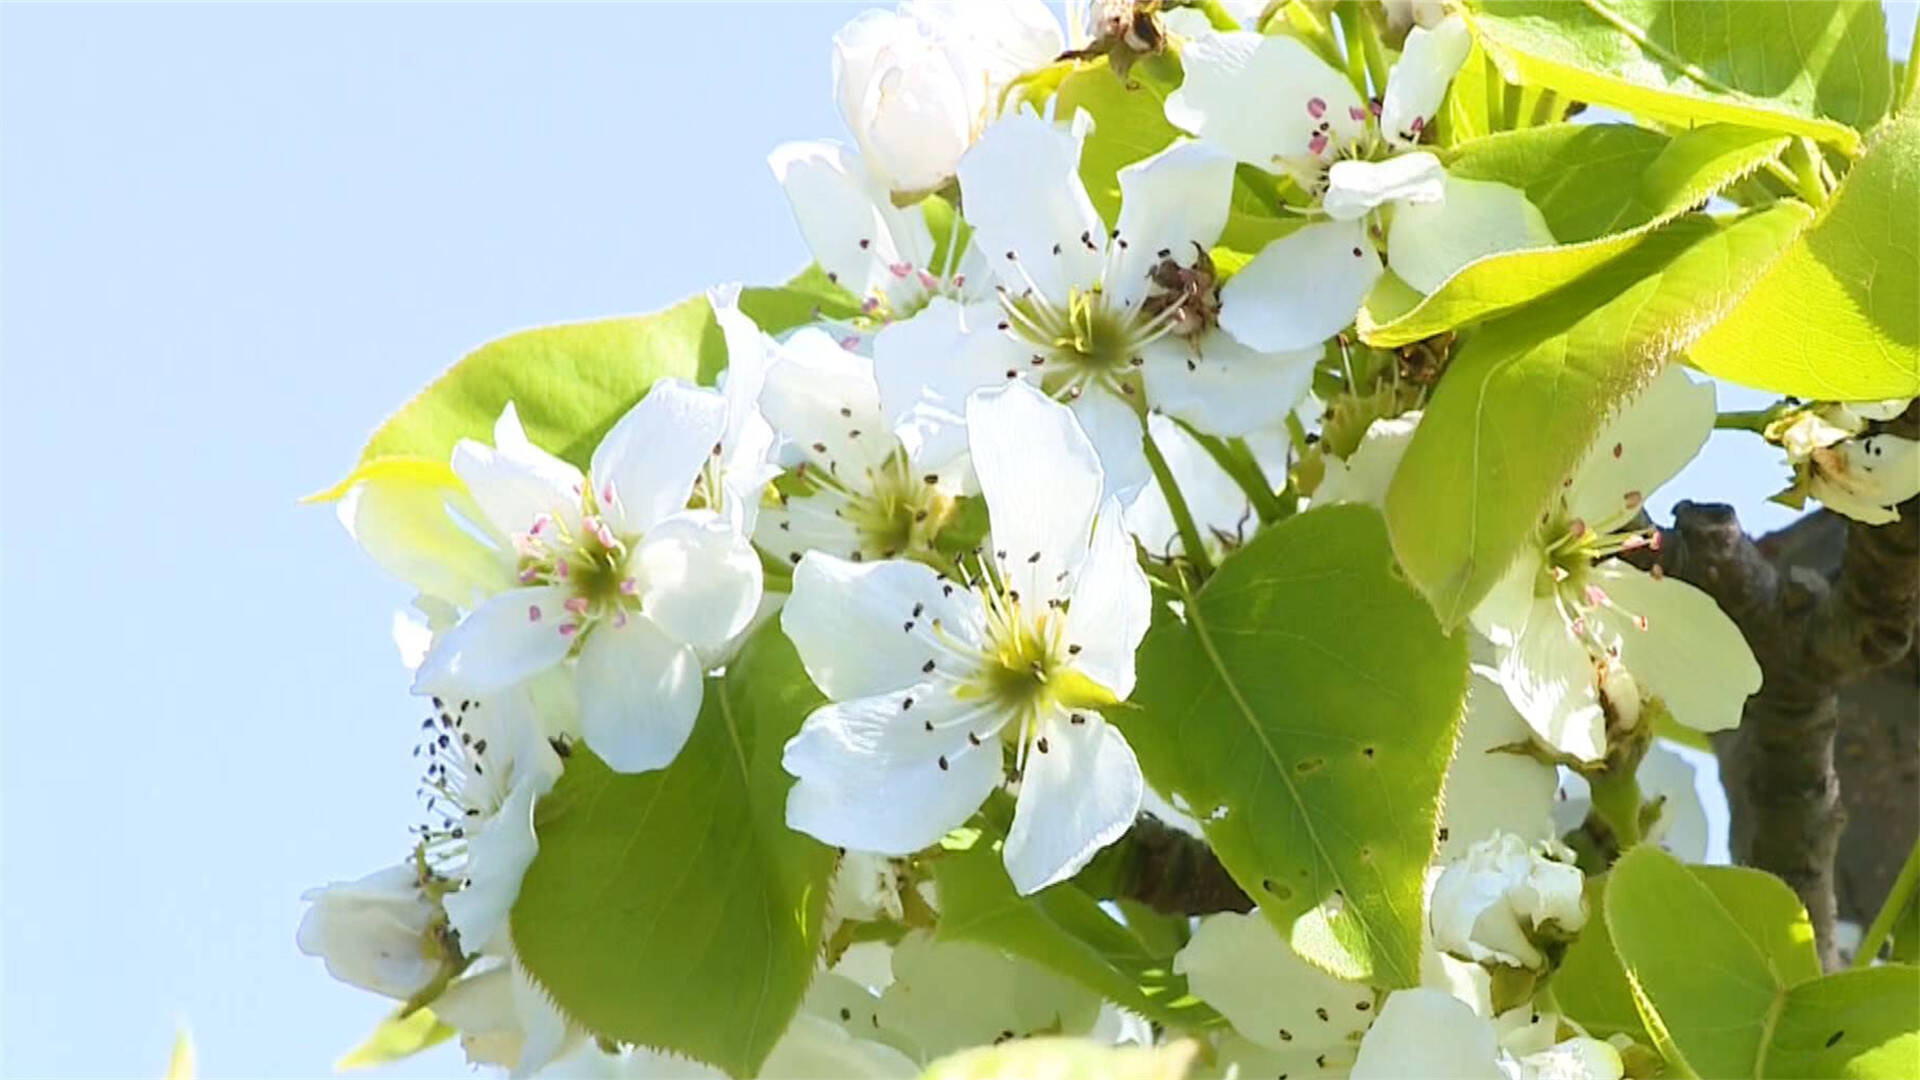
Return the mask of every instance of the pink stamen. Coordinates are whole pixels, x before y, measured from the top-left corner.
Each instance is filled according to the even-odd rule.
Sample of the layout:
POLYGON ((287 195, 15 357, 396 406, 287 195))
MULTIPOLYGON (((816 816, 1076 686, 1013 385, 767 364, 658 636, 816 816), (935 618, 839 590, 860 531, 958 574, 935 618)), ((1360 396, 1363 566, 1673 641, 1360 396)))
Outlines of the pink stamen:
POLYGON ((871 314, 879 309, 880 303, 879 297, 869 296, 862 303, 861 307, 863 314, 871 314))
POLYGON ((629 617, 625 611, 617 611, 614 616, 613 621, 613 626, 617 629, 623 629, 628 625, 629 617))
POLYGON ((563 606, 570 612, 583 615, 587 610, 589 603, 585 596, 572 596, 565 601, 563 606))
POLYGON ((1328 136, 1324 133, 1315 133, 1309 141, 1309 148, 1311 153, 1318 155, 1325 152, 1329 144, 1328 136))
POLYGON ((1649 620, 1643 615, 1637 615, 1633 617, 1634 623, 1638 629, 1644 632, 1649 628, 1649 620))
POLYGON ((561 560, 556 563, 554 570, 554 576, 563 581, 567 580, 570 575, 570 563, 565 560, 561 560))
POLYGON ((619 584, 619 590, 622 594, 630 597, 638 595, 640 590, 639 584, 636 578, 629 577, 621 580, 619 584))
POLYGON ((922 269, 917 271, 918 278, 923 288, 930 290, 936 290, 939 286, 940 280, 937 276, 926 270, 922 269))
POLYGON ((857 349, 862 341, 858 335, 849 335, 839 340, 840 344, 843 349, 850 351, 857 349))
POLYGON ((1351 119, 1356 122, 1364 122, 1368 114, 1363 108, 1356 106, 1349 107, 1349 114, 1351 119))
POLYGON ((541 620, 542 616, 542 609, 537 605, 529 605, 528 612, 528 616, 529 622, 537 622, 541 620))
POLYGON ((570 637, 577 633, 579 628, 577 624, 573 623, 563 623, 558 628, 559 633, 564 637, 570 637))
POLYGON ((1416 116, 1410 125, 1409 130, 1416 135, 1423 131, 1426 123, 1425 118, 1416 116))
POLYGON ((951 280, 953 286, 957 289, 964 286, 966 279, 965 274, 954 274, 951 280))
POLYGON ((1605 591, 1598 586, 1590 584, 1584 588, 1585 601, 1591 606, 1608 606, 1609 599, 1605 591))
POLYGON ((602 503, 611 507, 615 500, 615 490, 610 482, 603 486, 601 497, 602 503))
POLYGON ((528 532, 529 537, 537 537, 550 522, 549 516, 545 514, 537 516, 528 532))
POLYGON ((1307 110, 1313 118, 1318 119, 1325 115, 1327 104, 1325 100, 1319 97, 1313 97, 1307 103, 1307 110))
POLYGON ((1568 526, 1568 536, 1572 538, 1578 538, 1585 535, 1587 528, 1586 523, 1581 519, 1573 519, 1568 526))
POLYGON ((914 269, 910 263, 904 262, 898 262, 890 264, 888 268, 890 273, 897 278, 905 279, 912 273, 914 269))

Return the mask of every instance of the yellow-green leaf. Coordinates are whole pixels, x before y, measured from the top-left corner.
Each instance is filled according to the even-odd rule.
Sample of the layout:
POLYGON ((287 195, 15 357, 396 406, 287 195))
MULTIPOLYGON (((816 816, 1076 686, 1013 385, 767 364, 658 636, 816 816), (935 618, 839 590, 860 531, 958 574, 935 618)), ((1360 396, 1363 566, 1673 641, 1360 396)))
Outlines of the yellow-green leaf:
POLYGON ((335 1071, 344 1072, 382 1065, 414 1055, 452 1038, 456 1033, 455 1029, 438 1020, 430 1008, 422 1007, 407 1014, 403 1009, 385 1018, 366 1039, 343 1055, 334 1064, 335 1071))

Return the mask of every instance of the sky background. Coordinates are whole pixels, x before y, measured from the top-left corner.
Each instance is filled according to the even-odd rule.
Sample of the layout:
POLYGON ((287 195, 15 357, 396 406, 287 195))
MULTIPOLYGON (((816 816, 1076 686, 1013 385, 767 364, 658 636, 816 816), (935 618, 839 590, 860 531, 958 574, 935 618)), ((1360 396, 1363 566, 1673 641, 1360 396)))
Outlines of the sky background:
MULTIPOLYGON (((807 259, 763 156, 783 139, 841 136, 829 93, 829 39, 852 5, 703 3, 635 7, 265 6, 0 7, 0 1075, 158 1076, 178 1021, 192 1026, 204 1076, 320 1076, 388 1010, 383 1000, 336 983, 292 944, 303 889, 395 862, 418 815, 411 747, 419 716, 388 634, 391 612, 409 598, 354 547, 327 510, 294 502, 340 477, 378 420, 471 347, 525 325, 656 309, 718 281, 779 282, 807 259)), ((1655 502, 1661 515, 1676 497, 1735 500, 1753 529, 1776 528, 1792 515, 1760 501, 1776 484, 1761 447, 1727 433, 1655 502)), ((444 1047, 383 1075, 463 1075, 458 1051, 444 1047)), ((1905 55, 1916 9, 1901 3, 1893 18, 1896 54, 1905 55)), ((1723 395, 1723 408, 1765 402, 1723 395)))

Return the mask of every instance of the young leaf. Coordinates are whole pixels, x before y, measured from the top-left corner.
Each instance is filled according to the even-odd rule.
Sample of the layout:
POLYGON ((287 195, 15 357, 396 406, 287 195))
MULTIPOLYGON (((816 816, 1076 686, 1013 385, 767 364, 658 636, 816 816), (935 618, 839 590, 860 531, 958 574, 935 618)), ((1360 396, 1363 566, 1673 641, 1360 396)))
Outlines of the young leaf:
POLYGON ((1920 999, 1920 969, 1897 964, 1820 977, 1806 937, 1805 914, 1782 883, 1762 881, 1759 873, 1690 868, 1656 848, 1643 845, 1627 853, 1612 869, 1606 889, 1604 919, 1647 1026, 1668 1061, 1692 1075, 1719 1077, 1894 1077, 1910 1075, 1920 1050, 1912 1003, 1920 999))
POLYGON ((1506 570, 1519 546, 1614 408, 1739 298, 1777 252, 1797 235, 1811 213, 1796 202, 1721 221, 1696 214, 1642 237, 1629 251, 1541 299, 1484 324, 1455 353, 1388 491, 1387 517, 1395 551, 1411 578, 1430 598, 1444 625, 1457 626, 1506 570))
POLYGON ((1144 159, 1169 145, 1180 133, 1164 116, 1165 99, 1178 77, 1167 78, 1169 62, 1163 58, 1158 62, 1137 64, 1126 80, 1103 64, 1080 67, 1061 82, 1055 101, 1055 115, 1065 122, 1083 108, 1094 120, 1094 133, 1084 142, 1079 173, 1093 204, 1110 227, 1116 222, 1121 198, 1117 175, 1123 167, 1144 159))
POLYGON ((1024 898, 1016 893, 1003 866, 997 829, 988 826, 968 849, 944 852, 933 865, 940 892, 941 918, 935 934, 939 940, 968 940, 999 947, 1068 977, 1124 1007, 1161 1024, 1192 1030, 1220 1022, 1217 1013, 1189 993, 1185 978, 1172 972, 1172 951, 1157 951, 1130 928, 1116 921, 1071 880, 1024 898))
POLYGON ((1184 621, 1162 613, 1139 652, 1135 709, 1114 711, 1151 783, 1191 805, 1224 865, 1301 955, 1338 976, 1398 987, 1417 984, 1422 943, 1422 876, 1434 850, 1437 801, 1457 734, 1466 678, 1465 639, 1445 637, 1424 604, 1396 573, 1379 515, 1369 507, 1333 506, 1301 514, 1263 532, 1233 557, 1185 604, 1184 621))
POLYGON ((1866 150, 1812 226, 1769 268, 1738 306, 1689 349, 1689 361, 1711 374, 1766 390, 1822 400, 1863 400, 1920 395, 1920 238, 1920 112, 1910 110, 1877 130, 1866 150))
POLYGON ((540 851, 529 868, 512 915, 513 938, 523 964, 565 1013, 597 1035, 689 1055, 741 1076, 754 1073, 793 1015, 814 972, 833 851, 785 825, 785 800, 791 780, 779 765, 783 746, 819 698, 778 626, 770 623, 755 634, 724 676, 710 679, 697 725, 677 760, 665 770, 633 775, 614 774, 582 747, 574 749, 557 787, 536 806, 540 851))
POLYGON ((1670 137, 1628 125, 1555 124, 1490 136, 1463 145, 1448 159, 1449 174, 1461 178, 1494 181, 1521 188, 1541 211, 1558 243, 1552 247, 1491 255, 1468 264, 1429 295, 1406 307, 1389 288, 1377 290, 1360 313, 1358 328, 1363 339, 1377 347, 1398 347, 1504 312, 1560 288, 1633 247, 1646 234, 1685 213, 1778 154, 1788 139, 1768 132, 1726 124, 1709 125, 1670 137))
MULTIPOLYGON (((656 313, 551 326, 518 332, 480 347, 450 368, 377 428, 361 452, 360 464, 395 456, 445 461, 459 438, 490 440, 494 422, 507 402, 513 401, 531 440, 583 468, 602 435, 660 378, 675 377, 711 384, 727 362, 724 340, 706 298, 694 297, 656 313)), ((858 309, 855 301, 812 266, 783 287, 742 289, 741 308, 771 334, 811 321, 817 313, 844 318, 858 309)))
POLYGON ((1510 81, 1549 87, 1569 97, 1680 127, 1706 122, 1730 122, 1812 137, 1851 153, 1859 146, 1859 135, 1886 114, 1892 91, 1885 23, 1879 4, 1854 0, 1797 0, 1791 3, 1747 3, 1736 0, 1584 0, 1472 0, 1468 14, 1477 38, 1510 81))

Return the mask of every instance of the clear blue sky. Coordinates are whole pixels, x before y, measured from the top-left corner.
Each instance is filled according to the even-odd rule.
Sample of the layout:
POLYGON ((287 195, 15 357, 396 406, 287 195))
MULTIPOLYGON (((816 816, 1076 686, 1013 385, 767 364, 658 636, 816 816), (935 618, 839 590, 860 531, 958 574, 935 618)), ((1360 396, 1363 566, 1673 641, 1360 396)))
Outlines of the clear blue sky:
MULTIPOLYGON (((385 1011, 380 1000, 337 984, 292 945, 303 888, 363 873, 400 856, 417 810, 410 750, 417 716, 388 636, 390 613, 408 597, 359 554, 324 509, 295 507, 296 497, 336 480, 377 420, 469 347, 523 325, 656 308, 718 281, 776 282, 806 259, 763 155, 782 139, 840 134, 828 93, 828 38, 852 10, 844 4, 705 4, 634 7, 21 7, 0 8, 0 816, 0 1075, 157 1076, 178 1018, 193 1026, 205 1076, 318 1076, 385 1011)), ((1723 441, 1672 493, 1756 505, 1771 476, 1731 477, 1741 446, 1723 441)), ((444 1049, 390 1071, 392 1075, 464 1075, 457 1052, 444 1049)), ((1902 55, 1913 8, 1896 17, 1902 55)))

